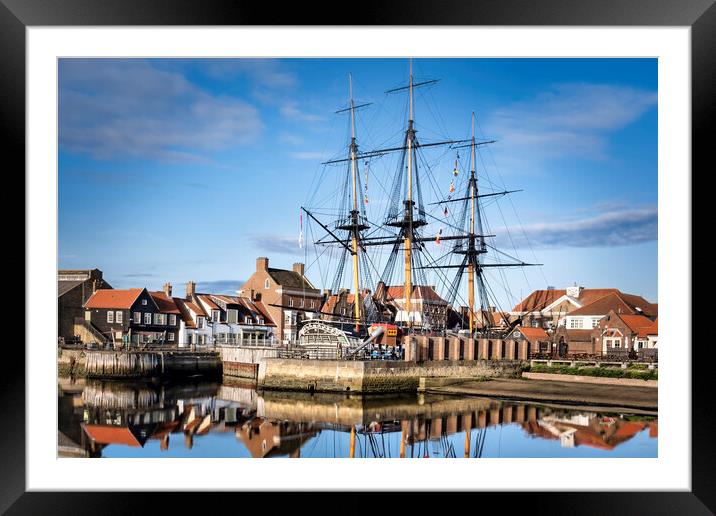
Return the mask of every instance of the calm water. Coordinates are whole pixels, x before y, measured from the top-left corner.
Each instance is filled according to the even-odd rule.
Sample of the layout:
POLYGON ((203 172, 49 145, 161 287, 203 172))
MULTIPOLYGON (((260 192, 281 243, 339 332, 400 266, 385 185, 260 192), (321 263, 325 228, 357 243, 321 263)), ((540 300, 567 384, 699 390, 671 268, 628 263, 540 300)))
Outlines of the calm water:
POLYGON ((511 402, 475 397, 464 398, 427 395, 401 396, 374 396, 311 394, 266 391, 258 392, 248 385, 201 381, 177 383, 158 382, 130 383, 60 379, 58 399, 58 456, 65 457, 318 457, 324 458, 361 457, 415 457, 419 458, 470 457, 657 457, 658 421, 655 414, 598 413, 585 408, 511 402))

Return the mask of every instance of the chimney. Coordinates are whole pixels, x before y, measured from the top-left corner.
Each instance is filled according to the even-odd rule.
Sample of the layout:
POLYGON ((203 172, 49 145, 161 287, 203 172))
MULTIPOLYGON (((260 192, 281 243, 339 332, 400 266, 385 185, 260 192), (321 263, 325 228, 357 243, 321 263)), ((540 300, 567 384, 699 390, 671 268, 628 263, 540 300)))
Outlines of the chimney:
POLYGON ((304 276, 304 268, 305 268, 303 263, 294 263, 293 266, 293 271, 296 272, 302 276, 304 276))
POLYGON ((324 294, 326 297, 330 297, 332 294, 332 290, 330 289, 324 289, 324 294))
POLYGON ((252 287, 249 291, 249 299, 254 300, 256 300, 255 295, 255 291, 252 287))
POLYGON ((172 297, 172 285, 168 282, 163 285, 163 290, 165 294, 169 297, 172 297))
POLYGON ((189 300, 195 295, 195 291, 196 283, 192 281, 189 281, 186 285, 186 299, 189 300))
POLYGON ((256 260, 256 270, 259 271, 266 271, 268 270, 269 260, 267 257, 258 257, 256 260))

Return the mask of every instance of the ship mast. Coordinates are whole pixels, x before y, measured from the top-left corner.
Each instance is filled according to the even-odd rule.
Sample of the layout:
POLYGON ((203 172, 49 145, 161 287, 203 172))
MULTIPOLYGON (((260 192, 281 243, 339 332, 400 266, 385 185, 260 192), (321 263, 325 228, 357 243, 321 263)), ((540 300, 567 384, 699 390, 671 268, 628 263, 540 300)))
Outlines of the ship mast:
POLYGON ((412 57, 410 63, 409 90, 409 119, 407 133, 407 166, 408 170, 407 185, 407 198, 405 202, 405 214, 407 226, 407 231, 405 232, 404 247, 404 303, 408 325, 410 328, 411 322, 412 270, 411 272, 413 225, 412 227, 413 209, 413 151, 413 144, 415 133, 414 129, 413 74, 412 57))
POLYGON ((353 208, 350 213, 351 217, 351 229, 353 272, 354 310, 354 315, 356 322, 356 331, 360 330, 361 310, 361 299, 359 289, 359 277, 358 236, 358 219, 357 182, 357 149, 355 123, 355 105, 353 97, 352 82, 352 75, 349 73, 349 97, 351 121, 351 136, 350 151, 352 182, 353 202, 353 208))
MULTIPOLYGON (((475 138, 475 115, 473 111, 472 116, 471 158, 471 172, 469 190, 470 188, 470 205, 471 203, 470 219, 469 240, 471 247, 474 247, 475 232, 476 186, 475 171, 476 167, 475 163, 476 159, 475 138)), ((474 266, 471 259, 468 265, 468 293, 469 315, 469 327, 470 335, 472 335, 474 330, 474 266)))

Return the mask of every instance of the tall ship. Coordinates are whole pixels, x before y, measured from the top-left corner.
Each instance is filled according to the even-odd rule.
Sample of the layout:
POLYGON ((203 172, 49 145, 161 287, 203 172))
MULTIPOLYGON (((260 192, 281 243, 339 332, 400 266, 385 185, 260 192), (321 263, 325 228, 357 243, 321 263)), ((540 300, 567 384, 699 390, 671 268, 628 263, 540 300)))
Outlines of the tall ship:
POLYGON ((373 105, 354 100, 353 79, 349 73, 347 105, 335 112, 348 118, 348 139, 342 151, 333 159, 323 162, 310 199, 301 208, 299 243, 305 247, 307 263, 322 280, 326 303, 302 323, 298 344, 309 346, 339 347, 341 356, 390 351, 399 353, 401 337, 415 333, 441 335, 458 334, 471 337, 508 333, 520 320, 510 320, 499 307, 494 287, 486 276, 489 271, 498 271, 501 285, 508 284, 505 269, 534 266, 497 247, 496 235, 489 232, 484 209, 504 197, 519 191, 482 185, 480 151, 496 141, 476 138, 476 115, 466 111, 466 121, 470 121, 470 137, 462 138, 419 139, 416 123, 416 91, 436 85, 440 79, 415 79, 411 58, 406 84, 386 90, 386 99, 401 94, 407 105, 395 139, 375 148, 364 149, 358 129, 361 115, 373 105))

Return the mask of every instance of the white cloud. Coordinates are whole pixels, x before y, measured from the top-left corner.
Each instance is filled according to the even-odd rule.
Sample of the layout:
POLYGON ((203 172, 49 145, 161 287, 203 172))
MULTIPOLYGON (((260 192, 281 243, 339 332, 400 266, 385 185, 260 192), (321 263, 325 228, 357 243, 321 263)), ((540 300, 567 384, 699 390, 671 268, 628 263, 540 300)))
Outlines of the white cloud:
POLYGON ((119 60, 111 59, 70 59, 60 61, 59 122, 59 138, 61 146, 71 152, 86 154, 99 158, 125 156, 149 158, 167 161, 208 161, 211 151, 254 142, 263 129, 258 110, 246 102, 230 96, 213 94, 190 82, 180 72, 155 68, 149 61, 138 59, 119 60))
MULTIPOLYGON (((658 210, 655 205, 631 208, 622 208, 609 211, 602 211, 597 215, 574 220, 552 222, 537 222, 521 227, 508 228, 512 241, 517 248, 535 247, 607 247, 637 244, 656 240, 658 235, 658 210)), ((506 234, 498 235, 498 245, 506 246, 506 234)))
POLYGON ((655 92, 628 87, 585 83, 559 84, 529 101, 522 101, 500 108, 487 116, 486 128, 489 136, 500 140, 500 145, 494 149, 500 156, 500 164, 512 169, 520 167, 525 168, 539 167, 539 160, 578 156, 601 160, 608 155, 609 135, 636 121, 657 103, 657 96, 655 92), (529 160, 522 157, 529 156, 529 160))

